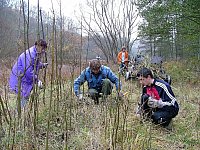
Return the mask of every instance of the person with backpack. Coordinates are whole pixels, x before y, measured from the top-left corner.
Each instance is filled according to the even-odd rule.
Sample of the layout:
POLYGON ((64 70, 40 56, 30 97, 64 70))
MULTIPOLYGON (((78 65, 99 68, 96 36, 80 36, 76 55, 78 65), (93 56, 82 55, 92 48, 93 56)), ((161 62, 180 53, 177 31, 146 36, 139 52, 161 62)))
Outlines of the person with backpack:
POLYGON ((44 39, 39 39, 41 40, 36 41, 34 45, 22 53, 20 55, 12 68, 10 75, 9 84, 9 86, 10 90, 16 94, 18 94, 20 91, 21 101, 21 108, 24 108, 27 103, 29 99, 30 94, 33 88, 34 84, 37 84, 39 88, 42 88, 42 81, 38 79, 39 69, 46 67, 47 67, 48 63, 42 63, 41 60, 44 53, 46 53, 47 45, 46 41, 42 40, 44 39))
POLYGON ((172 90, 170 85, 166 82, 162 80, 154 78, 154 77, 151 70, 145 67, 143 67, 137 74, 138 79, 141 85, 142 84, 143 85, 143 89, 141 98, 141 102, 139 105, 139 109, 138 113, 142 114, 142 116, 148 118, 152 119, 153 123, 158 124, 159 124, 164 127, 168 127, 173 117, 174 118, 178 114, 179 110, 179 106, 177 102, 174 94, 172 90))
POLYGON ((112 93, 113 85, 114 83, 118 94, 120 96, 124 95, 120 92, 121 88, 121 84, 118 78, 112 71, 109 67, 102 65, 101 66, 101 61, 98 59, 93 59, 89 62, 89 66, 84 70, 81 73, 74 81, 74 92, 77 97, 80 101, 83 99, 83 95, 81 90, 80 92, 80 87, 86 80, 88 84, 88 92, 89 96, 93 99, 95 104, 99 104, 99 97, 101 96, 100 92, 104 96, 110 95, 112 93))

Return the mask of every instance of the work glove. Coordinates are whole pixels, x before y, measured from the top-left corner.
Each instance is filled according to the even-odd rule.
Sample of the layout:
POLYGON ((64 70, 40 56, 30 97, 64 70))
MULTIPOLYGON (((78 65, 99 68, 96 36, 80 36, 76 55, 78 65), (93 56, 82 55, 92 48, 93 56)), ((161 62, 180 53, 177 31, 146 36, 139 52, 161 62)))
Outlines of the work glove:
POLYGON ((77 100, 78 104, 88 104, 87 100, 86 99, 83 95, 82 93, 77 95, 75 96, 77 96, 77 100))
POLYGON ((48 63, 43 63, 43 67, 46 68, 48 65, 48 63))
POLYGON ((81 101, 83 100, 83 94, 78 94, 80 95, 77 95, 78 100, 81 101))
POLYGON ((120 100, 124 97, 124 94, 121 92, 120 93, 119 91, 118 96, 120 100))
POLYGON ((126 73, 125 80, 128 80, 130 77, 130 72, 128 70, 126 73))
POLYGON ((148 102, 148 106, 152 108, 162 108, 164 106, 171 106, 172 104, 168 102, 163 102, 162 99, 157 100, 151 97, 149 97, 148 102))
POLYGON ((43 84, 41 80, 39 80, 38 82, 38 86, 41 90, 43 88, 43 84))
POLYGON ((82 93, 78 93, 80 94, 76 94, 77 100, 80 102, 85 100, 85 98, 82 93))
POLYGON ((136 116, 138 114, 139 115, 143 114, 142 113, 141 105, 139 103, 135 109, 136 113, 136 116))

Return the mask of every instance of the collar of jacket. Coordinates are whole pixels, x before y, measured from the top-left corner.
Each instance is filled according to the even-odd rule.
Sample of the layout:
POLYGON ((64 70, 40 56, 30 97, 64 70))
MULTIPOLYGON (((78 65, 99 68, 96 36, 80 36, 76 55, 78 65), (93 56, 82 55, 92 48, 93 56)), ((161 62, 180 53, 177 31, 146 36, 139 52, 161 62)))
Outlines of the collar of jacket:
POLYGON ((146 87, 151 87, 155 86, 156 79, 154 77, 153 84, 152 82, 150 86, 147 85, 146 87))
POLYGON ((37 50, 36 46, 34 44, 33 49, 36 54, 38 53, 37 50))

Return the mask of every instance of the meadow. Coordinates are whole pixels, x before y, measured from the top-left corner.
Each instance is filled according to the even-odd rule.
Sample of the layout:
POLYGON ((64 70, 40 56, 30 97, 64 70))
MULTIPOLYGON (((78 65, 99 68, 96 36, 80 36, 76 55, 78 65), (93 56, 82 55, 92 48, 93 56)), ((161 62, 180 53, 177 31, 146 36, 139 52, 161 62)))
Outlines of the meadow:
MULTIPOLYGON (((91 99, 85 95, 85 100, 80 102, 76 98, 73 93, 73 79, 78 76, 78 73, 73 71, 73 69, 69 67, 62 70, 62 75, 53 79, 49 72, 47 72, 47 79, 45 88, 40 90, 35 88, 34 92, 31 97, 27 106, 20 115, 16 111, 16 96, 9 92, 7 84, 9 73, 9 68, 2 67, 1 77, 0 122, 0 149, 28 149, 48 149, 53 150, 62 149, 69 150, 67 149, 108 150, 170 150, 195 150, 200 149, 200 98, 199 93, 200 89, 199 78, 200 73, 191 69, 192 67, 187 64, 187 68, 184 63, 176 62, 170 62, 165 64, 165 68, 172 78, 172 88, 175 94, 180 107, 179 113, 172 123, 172 130, 168 130, 137 117, 135 113, 138 102, 139 102, 142 88, 135 79, 126 81, 120 76, 123 87, 122 91, 127 94, 120 100, 114 88, 112 94, 105 99, 101 98, 99 105, 95 105, 91 99)), ((85 83, 82 89, 84 91, 88 90, 85 83)), ((117 69, 112 66, 109 67, 113 67, 118 76, 117 69)))

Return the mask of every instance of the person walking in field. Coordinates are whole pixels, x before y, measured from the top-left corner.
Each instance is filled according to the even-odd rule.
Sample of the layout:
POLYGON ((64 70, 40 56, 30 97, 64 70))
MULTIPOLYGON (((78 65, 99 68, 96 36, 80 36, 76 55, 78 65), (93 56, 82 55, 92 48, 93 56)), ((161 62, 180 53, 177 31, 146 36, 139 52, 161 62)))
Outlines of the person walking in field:
POLYGON ((174 94, 169 83, 159 79, 155 79, 153 75, 151 70, 145 67, 144 66, 137 74, 140 84, 144 85, 143 86, 143 89, 141 98, 141 102, 139 106, 140 107, 139 112, 140 113, 144 116, 148 118, 152 119, 153 123, 158 124, 162 126, 167 128, 173 118, 178 114, 179 110, 179 106, 177 102, 174 94))
POLYGON ((89 67, 82 71, 79 77, 77 77, 74 81, 74 91, 79 100, 82 100, 83 96, 81 90, 80 92, 80 87, 86 80, 88 84, 88 92, 89 96, 93 99, 95 104, 99 104, 99 100, 100 94, 101 92, 103 96, 105 96, 112 94, 113 84, 115 84, 117 92, 120 96, 124 95, 120 92, 121 88, 121 85, 118 78, 112 71, 110 68, 103 65, 101 65, 101 61, 98 59, 92 59, 89 63, 89 67))
POLYGON ((24 52, 20 54, 20 55, 12 68, 12 70, 10 74, 9 85, 11 91, 17 94, 20 92, 21 100, 21 108, 24 108, 29 98, 31 92, 33 88, 34 84, 38 84, 38 88, 42 88, 42 83, 38 78, 39 69, 46 67, 47 67, 48 63, 43 63, 42 64, 41 59, 47 48, 47 42, 41 39, 37 41, 36 40, 35 44, 24 52))
POLYGON ((127 69, 128 67, 128 51, 127 51, 125 46, 123 46, 118 54, 117 59, 118 64, 120 65, 120 69, 124 68, 123 67, 127 69))

